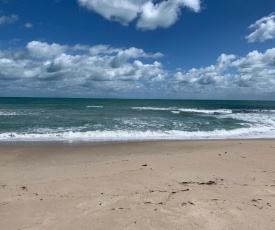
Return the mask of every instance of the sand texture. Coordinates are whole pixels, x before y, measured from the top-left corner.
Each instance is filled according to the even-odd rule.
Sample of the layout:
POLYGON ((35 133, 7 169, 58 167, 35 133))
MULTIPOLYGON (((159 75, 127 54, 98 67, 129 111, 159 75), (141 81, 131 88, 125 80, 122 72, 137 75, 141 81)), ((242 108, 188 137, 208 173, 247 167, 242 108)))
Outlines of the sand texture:
POLYGON ((234 229, 251 230, 256 229, 275 230, 275 140, 228 140, 226 141, 175 141, 128 143, 91 146, 74 146, 70 147, 58 146, 35 146, 31 147, 9 146, 0 146, 0 229, 9 230, 63 229, 69 230, 74 229, 112 229, 151 229, 160 230, 164 229, 217 230, 234 229))

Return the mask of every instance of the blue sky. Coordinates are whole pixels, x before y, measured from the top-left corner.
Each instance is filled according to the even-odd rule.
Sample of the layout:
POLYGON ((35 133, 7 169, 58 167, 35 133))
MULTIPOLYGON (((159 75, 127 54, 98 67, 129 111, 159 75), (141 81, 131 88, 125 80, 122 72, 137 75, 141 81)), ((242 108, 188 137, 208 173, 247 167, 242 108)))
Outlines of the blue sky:
POLYGON ((141 98, 214 99, 266 99, 275 100, 275 0, 270 0, 203 0, 161 0, 157 1, 147 0, 28 0, 21 1, 11 0, 0 0, 0 96, 87 97, 141 98))

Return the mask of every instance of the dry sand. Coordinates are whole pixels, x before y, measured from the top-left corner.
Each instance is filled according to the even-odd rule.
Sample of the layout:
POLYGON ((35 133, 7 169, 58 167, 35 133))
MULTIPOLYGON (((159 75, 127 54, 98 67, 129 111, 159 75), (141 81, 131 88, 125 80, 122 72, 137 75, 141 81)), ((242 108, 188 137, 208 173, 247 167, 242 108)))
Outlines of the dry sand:
POLYGON ((209 229, 213 230, 230 229, 254 229, 275 230, 275 140, 228 140, 226 141, 176 141, 129 143, 92 146, 57 147, 36 147, 4 146, 0 147, 0 229, 6 230, 57 229, 154 229, 158 230, 165 229, 209 229))

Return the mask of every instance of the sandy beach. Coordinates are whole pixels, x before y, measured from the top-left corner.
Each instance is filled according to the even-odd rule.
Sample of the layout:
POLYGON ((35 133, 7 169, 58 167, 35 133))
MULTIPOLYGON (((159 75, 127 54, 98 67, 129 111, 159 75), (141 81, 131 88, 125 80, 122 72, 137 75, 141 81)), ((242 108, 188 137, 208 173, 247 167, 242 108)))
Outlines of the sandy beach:
POLYGON ((0 146, 0 228, 6 230, 63 229, 163 229, 205 229, 209 230, 234 229, 270 229, 275 230, 275 140, 220 140, 218 141, 173 141, 126 143, 87 146, 0 146))

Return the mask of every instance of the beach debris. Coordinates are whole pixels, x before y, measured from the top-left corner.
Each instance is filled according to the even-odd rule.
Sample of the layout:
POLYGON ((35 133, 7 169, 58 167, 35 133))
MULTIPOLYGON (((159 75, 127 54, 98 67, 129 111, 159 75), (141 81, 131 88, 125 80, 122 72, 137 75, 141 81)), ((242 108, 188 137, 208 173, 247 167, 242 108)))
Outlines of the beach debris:
POLYGON ((254 206, 260 209, 263 209, 263 206, 259 206, 255 204, 252 206, 254 206))
POLYGON ((195 182, 191 181, 187 182, 179 182, 179 184, 184 185, 194 184, 201 185, 215 185, 218 183, 215 181, 209 180, 211 181, 205 182, 195 182))
POLYGON ((21 189, 27 191, 27 187, 26 186, 22 186, 21 189))
POLYGON ((190 181, 188 182, 179 182, 179 184, 184 185, 194 184, 196 182, 190 181))
POLYGON ((194 203, 190 201, 188 201, 189 204, 194 205, 194 203))
POLYGON ((218 184, 214 181, 210 181, 206 182, 196 183, 199 185, 214 185, 218 184))
MULTIPOLYGON (((258 207, 256 208, 263 209, 264 207, 264 206, 262 203, 261 206, 259 204, 262 202, 259 202, 263 200, 261 199, 251 199, 251 202, 255 203, 259 203, 257 204, 253 204, 253 206, 258 207)), ((264 204, 268 205, 266 206, 272 207, 270 203, 268 202, 264 204)))
POLYGON ((153 203, 149 201, 145 201, 147 202, 144 202, 144 204, 151 204, 153 203))
POLYGON ((158 192, 162 193, 167 192, 169 191, 165 190, 158 190, 158 192))
POLYGON ((185 190, 180 190, 183 192, 189 191, 189 189, 183 189, 185 190))
POLYGON ((146 164, 141 165, 144 167, 145 167, 148 165, 146 164))
POLYGON ((3 206, 10 203, 8 202, 2 202, 1 204, 0 202, 0 206, 3 206))

